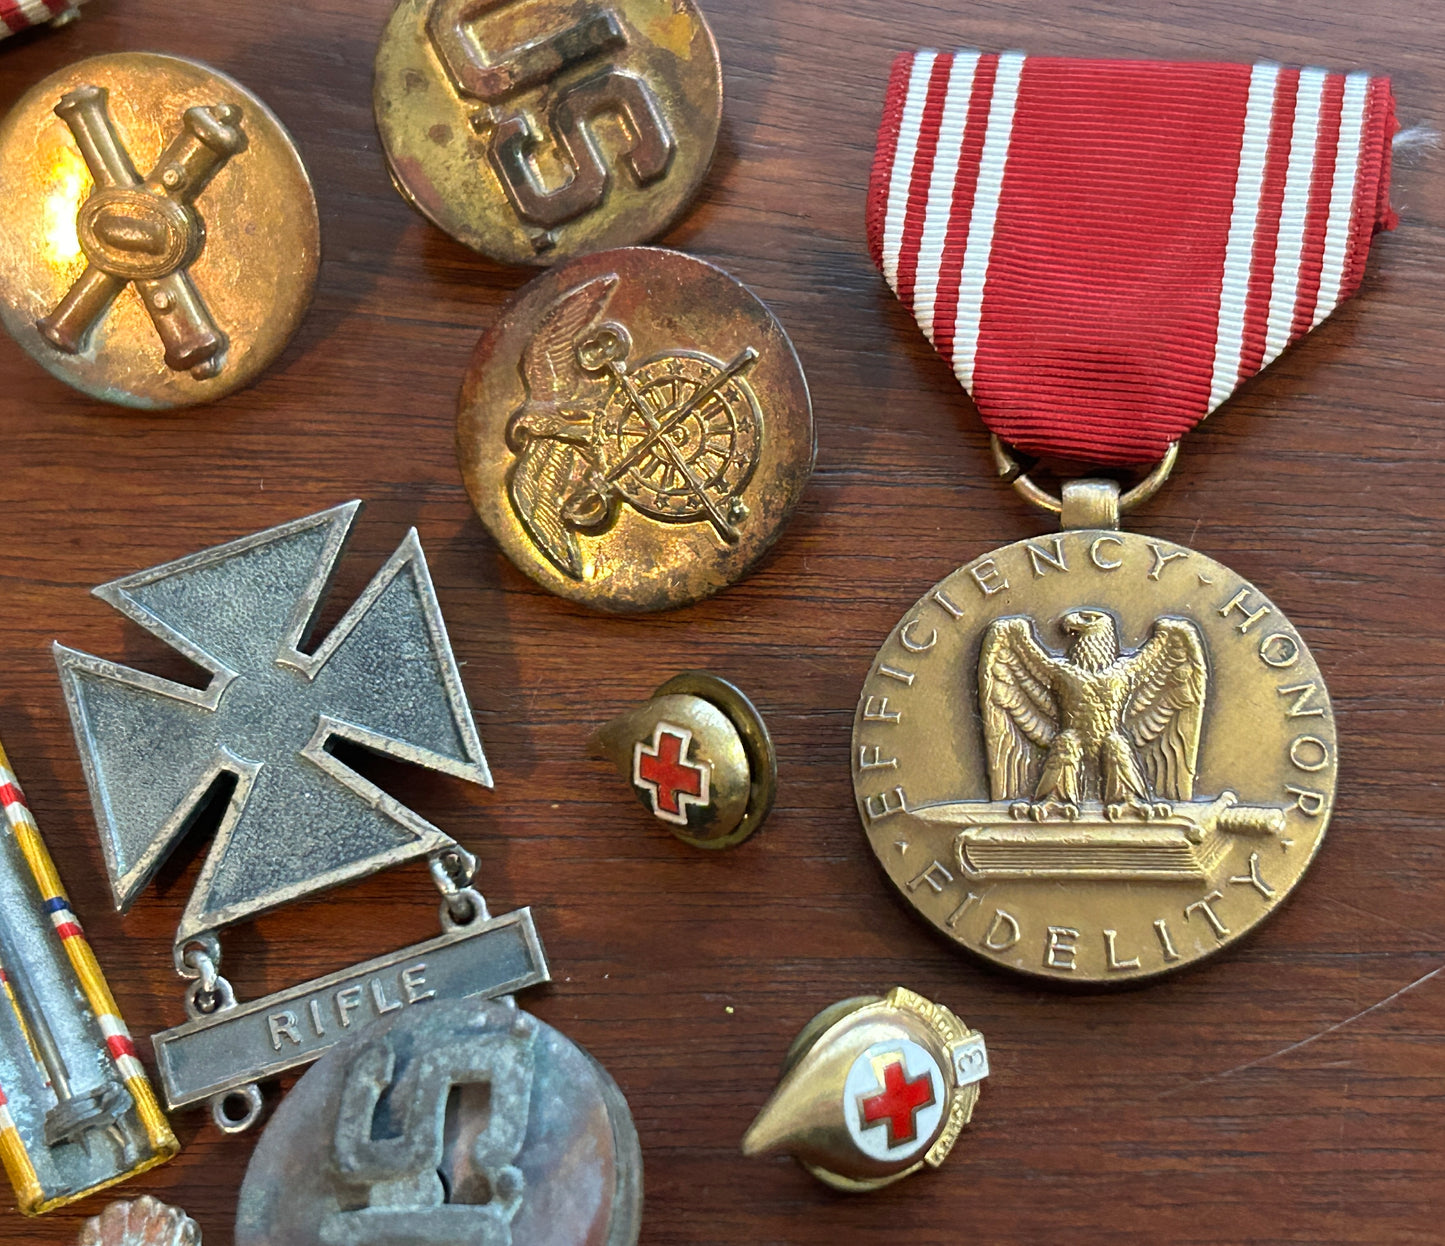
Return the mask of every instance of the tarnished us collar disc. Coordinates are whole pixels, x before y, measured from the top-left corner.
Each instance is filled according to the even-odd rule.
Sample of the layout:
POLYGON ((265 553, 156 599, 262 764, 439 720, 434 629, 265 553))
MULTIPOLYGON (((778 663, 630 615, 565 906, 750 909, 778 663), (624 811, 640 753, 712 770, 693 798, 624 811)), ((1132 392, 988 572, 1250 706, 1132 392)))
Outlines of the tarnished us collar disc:
POLYGON ((48 77, 25 94, 0 125, 0 200, 6 207, 6 228, 0 235, 0 314, 9 333, 50 372, 93 397, 128 406, 166 409, 214 400, 254 380, 283 350, 310 302, 319 260, 319 220, 310 181, 290 136, 266 106, 239 83, 204 65, 165 54, 117 53, 81 61, 48 77))
POLYGON ((606 1071, 582 1047, 507 1000, 430 1001, 382 1018, 343 1041, 306 1073, 280 1106, 256 1147, 241 1190, 235 1241, 240 1246, 375 1246, 384 1243, 484 1243, 499 1246, 634 1246, 639 1235, 642 1198, 641 1152, 626 1101, 606 1071))
POLYGON ((540 276, 521 291, 477 346, 461 393, 457 448, 464 478, 478 514, 517 567, 555 593, 606 611, 657 611, 700 600, 743 576, 774 541, 800 497, 813 466, 814 430, 806 381, 786 332, 763 304, 723 270, 678 252, 648 248, 628 248, 582 257, 540 276))
POLYGON ((429 219, 467 245, 504 263, 548 264, 588 251, 645 241, 665 229, 694 194, 709 168, 720 123, 722 88, 716 45, 702 14, 691 0, 401 0, 383 32, 375 66, 374 107, 379 131, 396 187, 429 219))
POLYGON ((862 820, 877 857, 906 900, 954 942, 1009 968, 1062 981, 1125 982, 1177 969, 1220 950, 1269 916, 1299 881, 1324 836, 1335 793, 1337 754, 1333 714, 1322 676, 1308 650, 1281 610, 1247 581, 1206 556, 1166 542, 1112 529, 1081 529, 1009 544, 943 579, 907 613, 879 652, 860 697, 853 737, 854 784, 862 820))

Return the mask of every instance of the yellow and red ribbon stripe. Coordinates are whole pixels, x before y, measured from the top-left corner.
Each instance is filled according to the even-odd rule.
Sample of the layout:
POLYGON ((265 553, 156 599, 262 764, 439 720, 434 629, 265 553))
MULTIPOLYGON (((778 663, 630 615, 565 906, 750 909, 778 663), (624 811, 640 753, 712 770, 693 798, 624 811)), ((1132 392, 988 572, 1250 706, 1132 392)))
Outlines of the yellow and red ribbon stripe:
POLYGON ((74 13, 79 0, 0 0, 0 39, 36 26, 45 24, 74 13))
MULTIPOLYGON (((170 1159, 180 1147, 161 1109, 97 959, 72 908, 2 744, 0 747, 0 809, 37 885, 44 908, 67 955, 86 1000, 95 1017, 112 1060, 135 1105, 136 1112, 152 1148, 152 1154, 114 1180, 119 1181, 170 1159)), ((79 1191, 63 1197, 45 1199, 38 1176, 5 1104, 4 1088, 0 1086, 0 1157, 17 1192, 21 1210, 31 1214, 67 1203, 91 1191, 79 1191)))

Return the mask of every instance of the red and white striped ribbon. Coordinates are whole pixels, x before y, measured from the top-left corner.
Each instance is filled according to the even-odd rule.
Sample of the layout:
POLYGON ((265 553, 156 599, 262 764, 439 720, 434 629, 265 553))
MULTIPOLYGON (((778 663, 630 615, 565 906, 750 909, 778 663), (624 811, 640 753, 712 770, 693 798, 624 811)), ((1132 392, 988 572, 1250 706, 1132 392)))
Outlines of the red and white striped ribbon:
POLYGON ((79 0, 0 0, 0 39, 32 27, 50 22, 57 18, 74 12, 79 0))
POLYGON ((870 188, 867 224, 872 257, 998 435, 1024 451, 1109 464, 1148 463, 1359 288, 1372 234, 1395 225, 1387 196, 1395 109, 1388 79, 1264 64, 1123 62, 921 51, 900 56, 893 66, 870 188))

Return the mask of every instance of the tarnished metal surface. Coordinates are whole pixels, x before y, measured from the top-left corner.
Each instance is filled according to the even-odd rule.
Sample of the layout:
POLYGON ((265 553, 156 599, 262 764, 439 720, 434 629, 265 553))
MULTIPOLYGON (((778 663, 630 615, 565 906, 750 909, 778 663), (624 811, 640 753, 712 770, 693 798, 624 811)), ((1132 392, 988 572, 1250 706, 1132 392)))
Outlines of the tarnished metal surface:
POLYGON ((137 1200, 114 1202, 107 1206, 102 1213, 87 1220, 82 1229, 78 1246, 201 1246, 202 1238, 198 1225, 181 1210, 167 1205, 146 1194, 137 1200))
POLYGON ((256 1147, 240 1194, 236 1246, 383 1246, 459 1242, 490 1246, 632 1246, 639 1236, 641 1205, 641 1155, 629 1112, 614 1082, 585 1051, 508 1000, 487 1002, 433 1002, 386 1017, 337 1046, 305 1075, 285 1100, 256 1147))
POLYGON ((187 1106, 310 1063, 358 1029, 402 1009, 430 1001, 509 993, 550 981, 546 959, 528 908, 458 927, 432 940, 399 950, 327 976, 195 1019, 151 1037, 161 1085, 171 1109, 187 1106))
POLYGON ((599 609, 624 612, 661 610, 702 599, 742 577, 774 542, 799 499, 812 470, 816 442, 807 385, 787 333, 762 303, 721 269, 677 252, 651 248, 627 248, 579 258, 534 280, 510 303, 476 348, 461 394, 457 453, 474 507, 515 565, 549 590, 599 609))
POLYGON ((198 690, 56 645, 56 656, 93 801, 117 907, 127 907, 166 858, 219 774, 235 775, 236 788, 180 924, 177 942, 390 866, 453 846, 449 837, 337 760, 325 747, 336 738, 490 787, 491 780, 417 535, 413 530, 330 634, 312 652, 302 648, 361 503, 352 502, 102 586, 95 593, 214 675, 207 687, 198 690))
POLYGON ((668 226, 698 189, 710 165, 720 123, 723 85, 711 30, 691 0, 400 0, 381 37, 372 92, 377 124, 396 188, 428 218, 467 245, 505 263, 552 263, 577 254, 649 240, 668 226))
POLYGON ((283 349, 310 302, 319 260, 319 221, 310 182, 290 136, 265 105, 237 82, 199 63, 152 53, 118 53, 81 61, 34 86, 0 123, 0 200, 6 208, 6 228, 0 236, 0 314, 9 333, 50 372, 96 398, 133 407, 164 408, 212 401, 255 379, 283 349))
POLYGON ((971 1029, 948 1009, 900 986, 881 997, 855 997, 830 1006, 807 1023, 789 1050, 779 1084, 746 1133, 741 1148, 749 1157, 779 1150, 794 1155, 812 1174, 834 1188, 851 1192, 873 1191, 924 1168, 941 1166, 970 1119, 989 1065, 983 1035, 971 1029))

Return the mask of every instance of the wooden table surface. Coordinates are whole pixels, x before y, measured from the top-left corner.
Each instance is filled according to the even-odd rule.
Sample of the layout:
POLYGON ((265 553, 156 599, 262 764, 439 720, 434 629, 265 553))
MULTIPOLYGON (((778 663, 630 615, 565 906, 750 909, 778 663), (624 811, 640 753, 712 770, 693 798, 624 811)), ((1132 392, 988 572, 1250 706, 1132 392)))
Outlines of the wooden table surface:
MULTIPOLYGON (((493 909, 533 905, 557 978, 524 1004, 596 1053, 626 1091, 644 1144, 647 1243, 1439 1242, 1445 1239, 1445 868, 1439 760, 1445 741, 1445 618, 1440 541, 1445 402, 1445 183, 1438 151, 1396 159, 1397 233, 1378 239, 1362 294, 1186 440, 1176 477, 1133 525, 1215 556, 1270 593, 1306 635, 1333 690, 1343 748, 1340 801, 1319 859, 1288 904, 1253 937, 1200 968, 1127 993, 1068 993, 994 973, 943 945, 899 902, 866 846, 852 801, 847 752, 855 695, 878 643, 924 588, 987 548, 1047 529, 1044 520, 993 479, 977 414, 871 267, 863 238, 864 193, 887 68, 899 49, 966 44, 1048 53, 1303 62, 1392 73, 1405 125, 1438 123, 1445 90, 1445 23, 1408 0, 1231 0, 1162 4, 1155 0, 708 0, 727 85, 721 151, 695 208, 663 242, 722 264, 769 303, 792 334, 812 386, 819 431, 818 470, 790 529, 751 578, 708 603, 650 619, 604 618, 545 594, 511 567, 471 513, 452 453, 454 399, 474 341, 529 274, 495 267, 423 222, 390 188, 371 120, 369 66, 388 0, 94 0, 74 27, 0 45, 0 110, 67 61, 119 49, 168 50, 219 66, 261 94, 293 132, 318 189, 324 253, 315 305, 283 359, 253 389, 178 415, 130 415, 75 394, 0 339, 0 440, 7 498, 0 508, 0 731, 133 1030, 144 1036, 183 1017, 168 946, 200 857, 172 866, 123 920, 111 912, 88 800, 48 646, 52 639, 176 676, 180 661, 87 592, 93 584, 359 496, 369 501, 336 591, 349 601, 413 524, 419 528, 497 783, 491 794, 448 779, 392 772, 391 789, 475 851, 493 909), (946 1003, 987 1033, 994 1064, 972 1126, 945 1168, 867 1198, 832 1195, 785 1159, 744 1161, 737 1145, 796 1029, 824 1004, 900 982, 946 1003), (588 730, 677 671, 697 666, 737 680, 763 709, 778 745, 780 800, 766 830, 740 849, 712 856, 682 846, 646 817, 614 773, 584 755, 588 730)), ((422 868, 411 866, 228 933, 225 967, 245 999, 432 933, 436 898, 422 868)), ((129 1186, 180 1203, 202 1222, 208 1246, 229 1246, 237 1190, 252 1144, 180 1115, 181 1157, 129 1186)), ((0 1241, 70 1243, 91 1204, 32 1223, 0 1211, 0 1241)))

